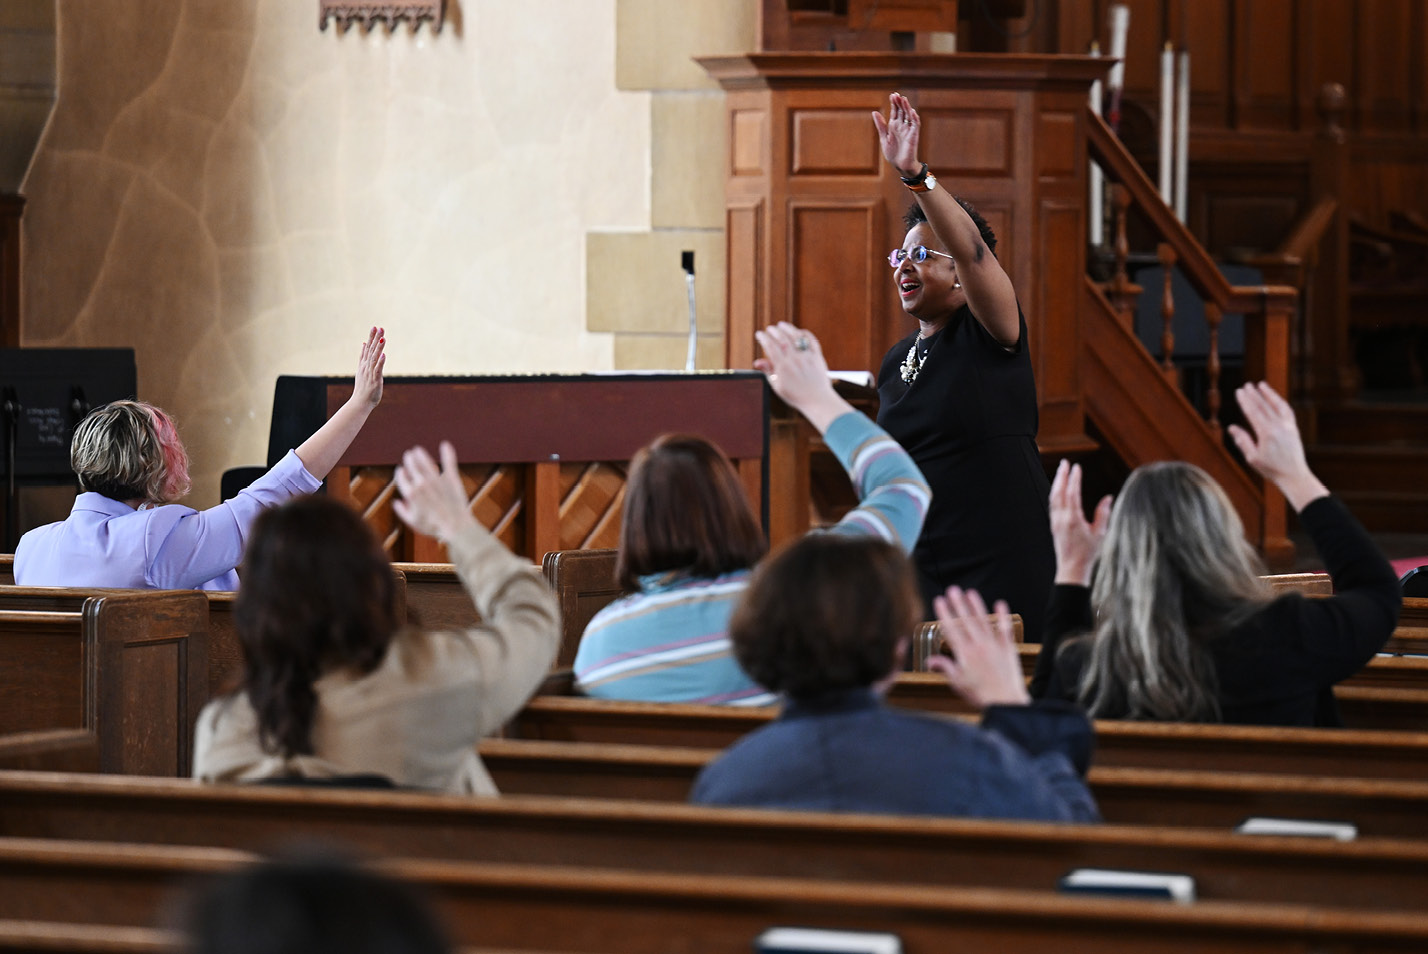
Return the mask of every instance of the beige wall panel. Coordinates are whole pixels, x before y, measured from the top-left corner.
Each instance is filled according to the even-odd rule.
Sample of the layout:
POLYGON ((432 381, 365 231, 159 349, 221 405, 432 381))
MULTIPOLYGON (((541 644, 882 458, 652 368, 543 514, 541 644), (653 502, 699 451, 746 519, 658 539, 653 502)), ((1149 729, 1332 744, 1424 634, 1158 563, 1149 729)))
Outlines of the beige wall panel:
POLYGON ((587 237, 589 328, 595 331, 685 334, 688 327, 687 289, 680 254, 685 250, 695 251, 697 317, 700 333, 721 333, 724 327, 725 291, 723 280, 726 250, 721 230, 661 230, 652 232, 592 233, 587 237))
POLYGON ((691 57, 700 56, 743 54, 755 49, 758 2, 750 0, 616 0, 618 37, 616 73, 617 87, 624 90, 689 89, 718 90, 718 86, 691 57))
MULTIPOLYGON (((687 337, 683 335, 623 333, 614 336, 615 365, 620 370, 682 370, 685 366, 687 354, 687 337)), ((696 366, 699 371, 724 368, 724 338, 722 334, 700 334, 696 344, 696 366)))
POLYGON ((724 180, 728 147, 723 94, 714 93, 656 93, 652 95, 651 150, 651 225, 655 229, 673 227, 722 228, 724 216, 724 180))
MULTIPOLYGON (((614 341, 586 328, 586 232, 650 227, 651 97, 614 88, 616 0, 548 0, 538 15, 505 0, 464 0, 444 31, 318 30, 315 6, 290 0, 152 0, 138 18, 130 5, 58 0, 60 91, 56 109, 27 179, 24 343, 33 346, 135 346, 141 395, 175 412, 194 460, 194 505, 212 505, 222 469, 264 460, 273 383, 280 373, 349 374, 366 326, 388 327, 390 374, 576 371, 612 366, 614 341)), ((694 138, 681 132, 665 141, 689 150, 694 138)), ((670 263, 684 313, 677 249, 670 263)), ((723 294, 709 252, 707 285, 723 294)), ((714 329, 722 319, 722 304, 708 310, 714 329)))

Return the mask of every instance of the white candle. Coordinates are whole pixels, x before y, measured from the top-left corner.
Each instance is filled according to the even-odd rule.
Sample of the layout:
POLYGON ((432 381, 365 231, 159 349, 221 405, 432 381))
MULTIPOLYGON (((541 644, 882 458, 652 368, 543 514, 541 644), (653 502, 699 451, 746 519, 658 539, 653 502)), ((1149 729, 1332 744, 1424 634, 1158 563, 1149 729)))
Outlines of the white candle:
POLYGON ((1182 50, 1178 54, 1177 69, 1176 96, 1175 186, 1175 210, 1178 218, 1183 222, 1187 219, 1188 169, 1188 138, 1190 95, 1190 62, 1188 50, 1182 50))
POLYGON ((1115 4, 1109 8, 1110 34, 1110 55, 1118 62, 1109 70, 1108 83, 1110 98, 1110 113, 1109 120, 1113 129, 1118 129, 1120 115, 1120 102, 1124 81, 1124 65, 1130 14, 1129 7, 1123 4, 1115 4))
MULTIPOLYGON (((1099 247, 1103 242, 1104 186, 1104 174, 1096 160, 1092 157, 1089 161, 1089 196, 1088 207, 1090 244, 1094 247, 1099 247)), ((1099 116, 1103 107, 1103 92, 1102 81, 1097 79, 1090 85, 1089 104, 1092 112, 1099 116)), ((1100 55, 1099 44, 1093 40, 1090 50, 1091 55, 1100 55)))
POLYGON ((1174 53, 1172 45, 1168 41, 1162 50, 1160 66, 1160 114, 1158 163, 1159 177, 1159 191, 1164 202, 1169 206, 1172 201, 1172 149, 1173 127, 1174 79, 1174 53))

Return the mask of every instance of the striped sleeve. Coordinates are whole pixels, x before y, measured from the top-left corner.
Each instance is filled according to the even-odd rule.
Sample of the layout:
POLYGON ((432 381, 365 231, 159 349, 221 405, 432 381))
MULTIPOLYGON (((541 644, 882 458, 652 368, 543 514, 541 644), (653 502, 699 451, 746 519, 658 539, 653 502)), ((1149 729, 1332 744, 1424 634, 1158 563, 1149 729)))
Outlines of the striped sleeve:
POLYGON ((904 449, 883 430, 861 413, 849 412, 836 419, 824 434, 824 440, 848 473, 861 503, 834 527, 831 532, 878 535, 910 552, 915 544, 931 501, 931 491, 917 466, 904 449))

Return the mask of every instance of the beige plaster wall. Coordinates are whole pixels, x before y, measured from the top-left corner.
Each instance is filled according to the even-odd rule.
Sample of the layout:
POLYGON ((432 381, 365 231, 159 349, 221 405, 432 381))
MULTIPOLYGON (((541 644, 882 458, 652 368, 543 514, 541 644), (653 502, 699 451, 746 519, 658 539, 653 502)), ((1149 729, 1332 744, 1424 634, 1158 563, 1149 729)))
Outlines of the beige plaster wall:
POLYGON ((589 236, 588 303, 591 330, 613 331, 617 368, 682 368, 686 362, 688 326, 687 293, 680 265, 680 252, 695 251, 698 328, 697 368, 704 369, 724 367, 725 287, 724 188, 726 170, 727 134, 723 94, 693 57, 745 53, 756 47, 757 0, 617 0, 616 80, 621 89, 650 91, 651 185, 649 231, 641 233, 603 231, 589 236))
POLYGON ((616 86, 616 0, 543 0, 539 16, 511 0, 450 0, 444 32, 318 32, 316 0, 150 0, 143 5, 57 0, 60 96, 26 183, 24 344, 32 346, 133 346, 137 350, 141 396, 175 411, 195 462, 195 505, 212 504, 222 469, 264 459, 273 382, 280 373, 350 373, 364 329, 376 322, 389 328, 390 374, 607 369, 615 363, 614 322, 587 322, 586 236, 650 232, 652 95, 616 86))

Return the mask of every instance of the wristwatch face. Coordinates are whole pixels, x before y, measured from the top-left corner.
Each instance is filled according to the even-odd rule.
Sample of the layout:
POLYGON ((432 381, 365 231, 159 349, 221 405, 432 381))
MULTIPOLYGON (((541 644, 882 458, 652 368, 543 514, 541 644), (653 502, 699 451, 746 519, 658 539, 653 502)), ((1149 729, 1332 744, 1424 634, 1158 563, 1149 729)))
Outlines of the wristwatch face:
POLYGON ((929 172, 926 176, 923 182, 919 185, 909 185, 908 189, 915 193, 923 193, 931 191, 936 187, 937 183, 936 177, 929 172))

